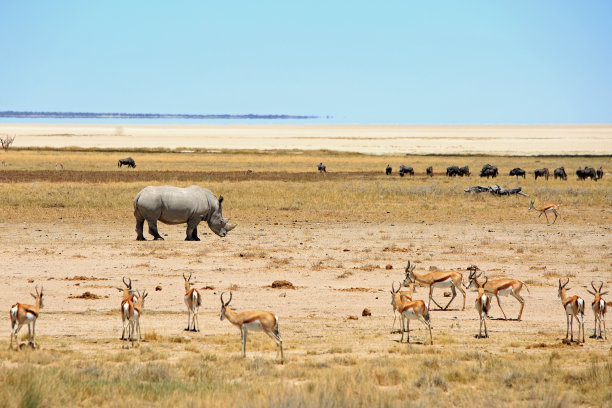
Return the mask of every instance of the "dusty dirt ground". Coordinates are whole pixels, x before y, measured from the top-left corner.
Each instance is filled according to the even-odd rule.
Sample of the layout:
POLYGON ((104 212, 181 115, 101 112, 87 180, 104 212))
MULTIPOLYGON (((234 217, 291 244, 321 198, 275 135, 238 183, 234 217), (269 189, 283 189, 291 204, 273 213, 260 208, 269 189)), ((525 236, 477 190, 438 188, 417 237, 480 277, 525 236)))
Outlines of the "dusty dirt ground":
MULTIPOLYGON (((605 288, 612 286, 612 234, 608 225, 572 225, 559 222, 551 226, 533 216, 520 225, 475 223, 446 224, 366 222, 358 223, 308 222, 306 214, 296 214, 296 222, 265 223, 243 222, 223 240, 212 234, 205 225, 199 228, 202 242, 184 242, 184 226, 159 225, 166 241, 135 242, 134 220, 79 224, 61 221, 38 223, 0 223, 0 251, 4 278, 0 286, 0 309, 7 311, 14 302, 31 302, 30 292, 34 285, 44 285, 45 303, 36 327, 40 348, 77 350, 89 354, 120 347, 121 320, 119 313, 121 278, 131 277, 135 288, 148 291, 142 325, 144 333, 183 338, 196 347, 211 352, 222 350, 238 356, 240 352, 239 330, 219 318, 221 291, 233 290, 233 310, 263 309, 278 313, 288 359, 314 355, 336 348, 347 349, 354 354, 372 354, 398 347, 399 334, 390 334, 393 318, 389 290, 393 281, 402 280, 407 259, 417 263, 418 274, 437 268, 461 270, 467 283, 467 266, 474 263, 491 278, 510 277, 525 280, 530 291, 522 289, 526 304, 522 321, 503 321, 498 305, 493 301, 488 339, 474 339, 478 331, 477 313, 474 308, 475 292, 468 290, 464 312, 461 292, 447 311, 432 309, 433 347, 470 347, 496 353, 507 352, 509 347, 528 352, 550 347, 560 347, 565 333, 565 317, 557 291, 558 278, 570 277, 570 293, 587 299, 585 350, 609 351, 611 342, 587 338, 593 331, 592 297, 585 290, 592 280, 603 280, 605 288), (204 298, 200 314, 201 333, 184 332, 187 316, 183 299, 184 289, 182 274, 192 273, 204 298), (291 281, 297 289, 271 289, 273 280, 291 281), (94 300, 74 298, 88 291, 102 298, 94 300), (366 306, 372 313, 371 317, 360 316, 366 306)), ((249 336, 249 341, 265 345, 247 354, 273 357, 274 346, 262 333, 249 336)), ((500 298, 507 316, 516 319, 520 304, 512 297, 500 298)), ((421 323, 412 321, 411 342, 419 344, 427 338, 421 323)), ((0 337, 8 343, 10 330, 8 316, 0 327, 0 337)), ((440 304, 448 302, 440 289, 433 293, 440 304)), ((427 290, 419 287, 414 298, 427 299, 427 290)))

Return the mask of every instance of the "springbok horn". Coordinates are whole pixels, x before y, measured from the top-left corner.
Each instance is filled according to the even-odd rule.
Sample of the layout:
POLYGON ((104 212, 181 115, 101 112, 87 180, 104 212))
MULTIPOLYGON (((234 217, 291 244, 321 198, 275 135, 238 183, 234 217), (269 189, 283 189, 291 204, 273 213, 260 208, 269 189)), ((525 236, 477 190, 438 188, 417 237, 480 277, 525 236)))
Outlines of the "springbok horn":
POLYGON ((595 288, 594 283, 595 282, 591 281, 591 285, 595 292, 597 292, 599 291, 595 288))
POLYGON ((486 275, 485 278, 485 282, 483 284, 483 289, 484 287, 488 281, 488 277, 486 275))
POLYGON ((192 273, 190 273, 190 275, 188 279, 190 282, 191 276, 192 278, 192 273))
POLYGON ((600 293, 603 286, 603 281, 600 281, 600 285, 598 293, 599 291, 600 293))
POLYGON ((222 305, 224 305, 223 296, 223 294, 226 292, 222 292, 220 296, 220 298, 222 305))
POLYGON ((395 282, 394 280, 392 283, 392 291, 390 292, 395 293, 396 293, 394 286, 395 282))
POLYGON ((408 271, 410 267, 410 260, 408 260, 406 268, 406 271, 408 271))
POLYGON ((148 295, 148 294, 145 289, 143 292, 143 299, 147 297, 148 295))
POLYGON ((228 306, 230 303, 232 299, 233 295, 231 291, 230 292, 230 297, 228 301, 227 302, 226 304, 225 302, 225 306, 228 306))
POLYGON ((396 293, 399 293, 402 287, 402 282, 399 282, 398 280, 399 285, 397 291, 396 289, 396 293))
POLYGON ((188 280, 185 276, 185 273, 183 273, 183 277, 185 281, 189 281, 188 280))
POLYGON ((566 282, 563 286, 565 287, 569 282, 569 277, 566 282))

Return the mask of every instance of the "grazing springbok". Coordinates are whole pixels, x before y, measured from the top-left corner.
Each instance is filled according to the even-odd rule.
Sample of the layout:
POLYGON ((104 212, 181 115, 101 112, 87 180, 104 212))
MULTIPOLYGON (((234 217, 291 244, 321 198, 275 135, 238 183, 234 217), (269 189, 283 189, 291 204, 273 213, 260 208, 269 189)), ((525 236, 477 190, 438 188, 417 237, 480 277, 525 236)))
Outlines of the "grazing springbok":
POLYGON ((505 320, 509 320, 506 315, 501 306, 499 295, 506 296, 511 295, 520 302, 521 306, 517 319, 520 322, 525 303, 524 298, 520 296, 520 292, 524 286, 529 291, 527 285, 521 281, 513 279, 497 279, 490 281, 488 281, 481 285, 477 280, 483 273, 476 275, 477 267, 473 265, 467 268, 470 272, 466 289, 469 289, 473 283, 477 289, 483 287, 486 292, 495 295, 499 306, 505 320))
POLYGON ((425 324, 429 331, 430 337, 430 344, 434 344, 433 343, 428 305, 422 300, 410 300, 405 297, 401 296, 398 290, 394 292, 392 290, 392 304, 395 304, 401 316, 400 317, 402 324, 400 344, 403 340, 405 331, 407 334, 407 343, 409 343, 409 320, 418 320, 425 324))
POLYGON ((125 277, 122 277, 122 280, 126 288, 116 288, 122 293, 122 297, 120 309, 121 312, 123 328, 122 333, 120 340, 124 340, 126 333, 126 329, 128 329, 129 324, 129 320, 127 316, 124 312, 124 308, 128 301, 132 301, 133 303, 137 303, 137 298, 132 289, 132 282, 130 278, 128 278, 129 282, 130 283, 126 282, 125 277))
POLYGON ((457 289, 462 293, 464 298, 462 310, 465 310, 466 294, 462 287, 462 275, 460 272, 452 271, 438 271, 421 274, 415 273, 414 270, 416 265, 411 265, 409 260, 405 270, 406 278, 403 284, 406 285, 406 281, 414 281, 421 285, 429 286, 429 301, 428 305, 430 305, 432 301, 441 309, 446 310, 457 295, 455 290, 457 289), (442 288, 446 288, 450 287, 452 292, 452 298, 443 309, 432 297, 434 287, 442 288))
POLYGON ((55 165, 55 169, 57 170, 58 169, 64 170, 64 166, 63 163, 59 162, 58 161, 55 165))
POLYGON ((535 210, 539 212, 541 212, 540 213, 538 217, 539 219, 543 213, 544 214, 546 218, 548 224, 551 224, 550 223, 547 217, 547 213, 552 212, 555 216, 555 220, 554 218, 553 224, 555 223, 558 216, 559 206, 556 204, 544 204, 537 207, 534 207, 534 201, 530 201, 529 211, 530 210, 535 210))
MULTIPOLYGON (((415 287, 414 281, 410 281, 408 286, 408 290, 401 291, 402 284, 400 281, 397 291, 394 287, 394 281, 392 284, 391 296, 392 300, 391 299, 391 304, 393 308, 394 316, 394 321, 393 321, 391 333, 394 333, 394 325, 397 317, 396 312, 400 308, 396 298, 395 294, 399 293, 401 299, 411 301, 415 287)), ((400 314, 400 330, 403 330, 404 326, 404 322, 400 314)))
POLYGON ((41 285, 40 293, 37 286, 35 286, 36 295, 31 293, 31 295, 35 300, 35 305, 22 304, 17 303, 10 308, 11 328, 11 337, 9 349, 13 349, 13 337, 17 344, 17 352, 19 349, 19 342, 17 338, 18 333, 24 324, 27 323, 28 327, 28 345, 32 345, 33 348, 36 349, 35 335, 35 325, 39 314, 39 310, 43 307, 43 288, 41 285))
POLYGON ((124 340, 122 347, 129 348, 127 342, 129 338, 132 343, 132 349, 134 346, 134 337, 137 337, 138 346, 140 346, 141 333, 140 324, 140 317, 144 308, 144 303, 145 299, 148 295, 145 289, 142 295, 137 291, 138 295, 137 302, 133 302, 130 300, 128 300, 124 307, 123 312, 127 317, 129 322, 129 329, 128 336, 124 340))
POLYGON ((485 277, 485 281, 484 285, 478 288, 478 296, 475 302, 475 307, 479 314, 479 318, 480 322, 478 338, 482 338, 482 327, 484 324, 485 336, 483 337, 489 338, 488 333, 486 325, 486 319, 488 316, 491 306, 490 297, 485 293, 485 289, 484 287, 487 283, 488 278, 485 277))
POLYGON ((566 332, 566 341, 568 338, 571 324, 571 340, 573 343, 573 319, 575 318, 578 323, 578 342, 580 342, 580 331, 582 327, 582 341, 584 344, 584 307, 585 303, 583 299, 578 296, 567 297, 566 291, 570 289, 565 287, 569 282, 569 277, 565 283, 566 284, 562 284, 560 278, 559 280, 558 297, 560 297, 566 314, 567 327, 566 332))
POLYGON ((183 276, 185 281, 185 293, 184 300, 188 310, 188 323, 187 327, 184 331, 189 331, 200 332, 199 328, 198 309, 201 305, 202 301, 200 294, 195 288, 190 287, 195 284, 190 281, 192 274, 187 278, 183 272, 183 276), (191 329, 191 323, 193 323, 193 329, 191 329), (193 314, 193 318, 191 317, 193 314))
POLYGON ((265 311, 248 311, 239 313, 235 313, 229 306, 232 299, 232 293, 230 290, 230 297, 228 301, 224 303, 223 296, 225 292, 221 293, 221 305, 222 303, 220 318, 221 322, 225 317, 231 323, 239 328, 241 332, 242 348, 242 357, 246 357, 246 344, 248 331, 263 331, 278 345, 277 358, 280 351, 281 363, 284 363, 284 357, 281 337, 278 328, 278 316, 272 313, 265 311))
POLYGON ((601 280, 599 289, 596 289, 593 282, 590 283, 594 291, 594 293, 587 289, 590 294, 594 295, 594 299, 592 303, 592 307, 594 315, 595 321, 595 327, 593 336, 591 338, 602 338, 602 321, 603 323, 603 338, 607 339, 606 329, 605 325, 605 321, 607 310, 607 306, 606 301, 601 297, 609 292, 607 291, 602 293, 601 290, 603 286, 603 282, 601 280), (597 335, 597 328, 599 325, 599 337, 597 335))

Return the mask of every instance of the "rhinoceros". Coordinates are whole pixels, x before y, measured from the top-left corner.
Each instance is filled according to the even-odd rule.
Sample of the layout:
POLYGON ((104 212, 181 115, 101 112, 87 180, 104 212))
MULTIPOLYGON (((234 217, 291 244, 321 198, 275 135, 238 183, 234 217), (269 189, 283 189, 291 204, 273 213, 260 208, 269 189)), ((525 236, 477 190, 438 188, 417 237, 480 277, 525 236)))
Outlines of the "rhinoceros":
POLYGON ((211 191, 198 186, 193 185, 185 188, 180 188, 172 186, 147 186, 136 195, 134 202, 134 214, 136 221, 137 240, 145 240, 143 233, 144 220, 147 220, 150 234, 157 240, 163 240, 157 229, 157 221, 172 225, 187 223, 186 236, 186 241, 199 241, 197 234, 197 226, 202 221, 206 221, 211 230, 220 237, 224 237, 228 232, 235 228, 236 224, 229 224, 227 219, 222 216, 222 205, 223 199, 221 195, 218 200, 211 191))

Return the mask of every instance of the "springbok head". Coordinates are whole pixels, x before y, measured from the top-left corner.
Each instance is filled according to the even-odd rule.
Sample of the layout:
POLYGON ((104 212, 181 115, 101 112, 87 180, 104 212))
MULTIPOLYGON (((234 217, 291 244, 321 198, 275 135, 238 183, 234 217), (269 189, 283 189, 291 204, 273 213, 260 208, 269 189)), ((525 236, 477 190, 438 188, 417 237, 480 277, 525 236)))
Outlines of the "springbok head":
POLYGON ((185 282, 185 290, 188 291, 190 290, 190 286, 195 284, 192 282, 191 281, 192 274, 191 272, 188 278, 187 276, 186 278, 185 273, 183 273, 183 277, 185 282))
POLYGON ((468 284, 464 287, 468 290, 471 286, 476 280, 478 278, 483 275, 481 271, 481 273, 477 273, 478 267, 474 265, 471 265, 466 269, 470 271, 470 273, 468 279, 468 284))
POLYGON ((32 292, 31 295, 32 297, 38 301, 40 301, 40 306, 42 309, 43 305, 43 289, 42 285, 39 292, 38 285, 35 286, 36 295, 35 296, 32 292))
POLYGON ((566 287, 569 282, 569 277, 566 282, 563 284, 561 283, 561 279, 559 279, 558 296, 558 297, 562 297, 562 293, 565 291, 571 289, 566 287))
POLYGON ((226 308, 230 303, 232 299, 232 293, 230 290, 230 297, 228 301, 224 303, 223 296, 225 292, 222 292, 220 296, 221 304, 222 304, 220 318, 221 322, 224 318, 226 308))
POLYGON ((407 284, 414 280, 414 270, 416 266, 415 264, 411 265, 410 259, 409 261, 408 259, 407 265, 405 269, 405 279, 403 283, 403 284, 407 286, 407 284))
POLYGON ((603 281, 600 281, 600 285, 598 289, 594 287, 594 283, 592 280, 591 285, 594 291, 595 292, 593 292, 587 289, 587 292, 593 295, 596 299, 601 298, 601 296, 605 295, 609 292, 608 291, 602 292, 604 293, 601 292, 603 285, 603 281))

